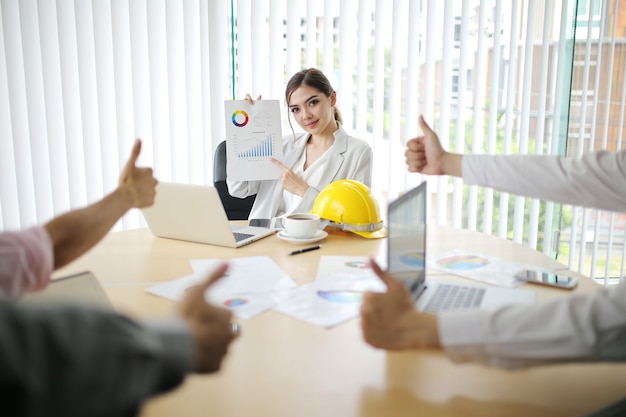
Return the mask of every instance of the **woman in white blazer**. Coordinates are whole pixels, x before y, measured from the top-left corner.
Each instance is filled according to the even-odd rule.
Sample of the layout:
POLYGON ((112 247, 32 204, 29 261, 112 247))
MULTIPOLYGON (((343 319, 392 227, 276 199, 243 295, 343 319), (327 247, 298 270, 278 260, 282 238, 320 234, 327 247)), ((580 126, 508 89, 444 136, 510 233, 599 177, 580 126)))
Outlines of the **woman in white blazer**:
MULTIPOLYGON (((336 107, 336 93, 325 75, 319 70, 312 68, 297 72, 287 84, 285 96, 289 111, 298 124, 304 129, 305 133, 283 136, 283 161, 271 160, 283 170, 280 180, 244 181, 227 181, 229 192, 234 197, 243 198, 256 194, 256 198, 248 219, 268 219, 294 212, 309 212, 319 192, 327 185, 334 181, 342 179, 351 179, 359 181, 371 188, 372 159, 372 149, 365 141, 349 136, 341 126, 342 118, 336 107)), ((252 98, 247 94, 246 99, 253 104, 252 98)))

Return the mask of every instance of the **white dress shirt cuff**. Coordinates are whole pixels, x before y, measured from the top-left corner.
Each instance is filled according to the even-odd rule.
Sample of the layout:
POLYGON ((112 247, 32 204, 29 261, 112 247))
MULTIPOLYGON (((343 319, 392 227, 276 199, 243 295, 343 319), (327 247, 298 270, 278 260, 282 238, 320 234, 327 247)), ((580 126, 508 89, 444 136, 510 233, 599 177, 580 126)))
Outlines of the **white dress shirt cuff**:
POLYGON ((488 337, 488 317, 489 313, 484 311, 465 311, 463 312, 443 312, 438 315, 438 327, 441 343, 448 356, 455 362, 476 361, 482 362, 481 358, 485 358, 488 353, 485 342, 488 337))

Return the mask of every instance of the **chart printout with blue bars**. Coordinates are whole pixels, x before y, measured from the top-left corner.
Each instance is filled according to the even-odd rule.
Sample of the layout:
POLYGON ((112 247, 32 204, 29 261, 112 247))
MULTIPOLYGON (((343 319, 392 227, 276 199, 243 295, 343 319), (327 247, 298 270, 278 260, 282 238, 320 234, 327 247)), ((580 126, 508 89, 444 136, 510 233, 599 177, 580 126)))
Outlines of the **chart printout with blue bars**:
POLYGON ((282 147, 281 116, 278 100, 256 100, 253 105, 244 100, 225 100, 225 120, 227 163, 227 176, 229 180, 240 181, 278 179, 281 173, 281 169, 272 162, 271 157, 283 162, 282 147))
POLYGON ((268 135, 262 142, 254 146, 237 153, 236 154, 236 159, 266 158, 274 156, 273 147, 272 135, 268 135))

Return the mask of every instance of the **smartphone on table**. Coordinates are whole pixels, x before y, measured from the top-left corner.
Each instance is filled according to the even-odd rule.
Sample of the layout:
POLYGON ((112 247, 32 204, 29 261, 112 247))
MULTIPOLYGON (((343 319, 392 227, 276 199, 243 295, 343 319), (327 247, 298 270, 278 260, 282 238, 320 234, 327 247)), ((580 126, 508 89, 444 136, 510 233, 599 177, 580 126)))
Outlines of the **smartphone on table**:
POLYGON ((539 284, 566 289, 572 289, 576 287, 578 283, 578 278, 569 275, 565 272, 561 273, 541 270, 525 269, 518 272, 515 276, 518 279, 526 282, 539 284))

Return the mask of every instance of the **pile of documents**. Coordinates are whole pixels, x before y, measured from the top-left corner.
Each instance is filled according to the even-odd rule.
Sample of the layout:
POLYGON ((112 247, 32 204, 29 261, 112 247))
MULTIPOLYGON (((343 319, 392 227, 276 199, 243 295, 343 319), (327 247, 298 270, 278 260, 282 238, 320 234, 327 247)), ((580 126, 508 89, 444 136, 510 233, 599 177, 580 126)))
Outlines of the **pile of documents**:
MULTIPOLYGON (((208 301, 229 308, 236 317, 248 319, 270 309, 321 327, 331 327, 358 316, 363 295, 367 291, 384 291, 384 285, 369 267, 369 263, 367 257, 322 256, 315 281, 299 287, 271 258, 263 256, 230 259, 228 273, 207 291, 206 297, 208 301)), ((194 274, 146 288, 148 292, 171 300, 180 301, 187 290, 203 281, 211 270, 225 261, 221 259, 190 260, 194 274)))

